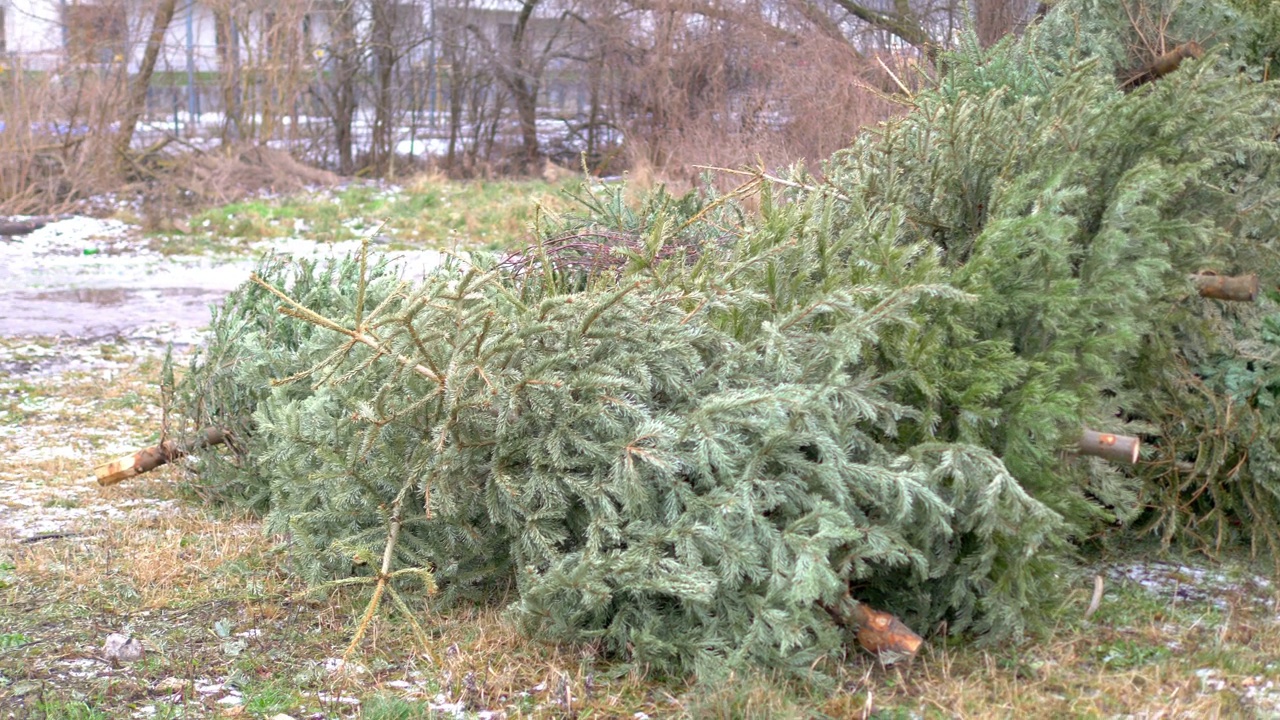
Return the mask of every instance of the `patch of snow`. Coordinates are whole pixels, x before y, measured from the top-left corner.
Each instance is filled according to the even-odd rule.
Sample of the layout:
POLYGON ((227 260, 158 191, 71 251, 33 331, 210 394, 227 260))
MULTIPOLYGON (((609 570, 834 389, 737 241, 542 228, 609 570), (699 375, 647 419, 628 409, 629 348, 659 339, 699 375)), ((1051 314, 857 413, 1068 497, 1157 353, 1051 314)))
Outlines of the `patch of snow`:
POLYGON ((396 145, 396 153, 403 156, 431 157, 444 157, 448 152, 448 140, 440 138, 418 138, 411 140, 401 140, 396 145))
POLYGON ((36 254, 53 251, 70 251, 75 254, 82 254, 84 250, 94 248, 94 241, 109 240, 127 236, 137 228, 118 220, 93 218, 84 216, 72 216, 48 224, 28 234, 17 236, 13 242, 19 250, 36 254))
POLYGON ((110 669, 106 663, 94 658, 78 658, 73 660, 60 661, 58 664, 68 668, 67 674, 71 677, 82 679, 100 677, 110 669))
POLYGON ((343 673, 353 675, 359 675, 368 673, 367 668, 358 663, 350 663, 340 658, 328 658, 323 661, 322 666, 326 672, 332 674, 343 673))
POLYGON ((1174 602, 1207 603, 1218 609, 1227 609, 1233 598, 1244 597, 1258 603, 1271 604, 1271 582, 1262 576, 1252 575, 1234 577, 1222 570, 1169 562, 1154 561, 1129 564, 1110 568, 1107 572, 1113 580, 1134 582, 1150 593, 1174 602))
POLYGON ((333 695, 326 692, 317 692, 313 694, 321 703, 330 704, 338 703, 353 706, 357 706, 361 705, 361 701, 354 697, 343 695, 333 695))
POLYGON ((466 706, 460 702, 454 703, 429 703, 428 707, 431 711, 451 715, 456 718, 465 718, 467 714, 466 706))

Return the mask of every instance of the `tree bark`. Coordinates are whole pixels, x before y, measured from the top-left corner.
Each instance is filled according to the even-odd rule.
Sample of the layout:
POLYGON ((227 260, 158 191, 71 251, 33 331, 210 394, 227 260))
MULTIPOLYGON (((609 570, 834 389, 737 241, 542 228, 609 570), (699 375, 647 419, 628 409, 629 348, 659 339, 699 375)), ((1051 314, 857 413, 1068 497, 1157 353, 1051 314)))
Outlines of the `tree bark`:
POLYGON ((207 428, 199 434, 180 444, 169 439, 156 446, 150 447, 95 467, 96 482, 101 486, 110 486, 129 478, 149 471, 180 458, 195 450, 228 442, 229 434, 221 428, 207 428))
POLYGON ((240 50, 239 33, 234 19, 228 9, 214 8, 215 35, 222 39, 217 43, 217 47, 220 69, 224 116, 221 134, 221 141, 224 146, 241 139, 243 115, 240 64, 240 50))
POLYGON ((933 59, 938 51, 937 45, 925 30, 920 20, 911 9, 908 0, 893 0, 894 11, 890 13, 882 12, 865 6, 851 0, 831 0, 839 7, 860 20, 878 29, 886 31, 922 51, 926 57, 933 59))
POLYGON ((339 158, 338 171, 340 175, 351 175, 355 172, 353 127, 358 101, 355 82, 359 71, 359 45, 357 39, 357 26, 354 0, 343 0, 334 19, 333 39, 334 57, 333 117, 335 138, 339 158))
POLYGON ((990 47, 1014 30, 1020 15, 1026 12, 1027 0, 974 0, 973 15, 974 30, 982 47, 990 47))
POLYGON ((50 215, 30 218, 22 221, 0 221, 0 237, 6 237, 24 235, 35 231, 52 222, 64 219, 71 216, 50 215))
POLYGON ((513 96, 522 138, 523 152, 522 164, 525 171, 535 167, 540 156, 539 140, 537 133, 537 100, 540 87, 540 72, 536 71, 529 52, 527 35, 529 23, 534 11, 541 0, 524 0, 515 25, 510 47, 511 61, 504 74, 507 85, 513 96))
POLYGON ((145 110, 147 91, 168 29, 176 10, 177 0, 158 0, 140 67, 137 75, 133 77, 129 87, 127 102, 116 143, 117 156, 120 160, 123 168, 123 159, 130 149, 136 125, 145 110))
POLYGON ((1144 84, 1154 81, 1176 70, 1184 60, 1193 58, 1197 59, 1203 56, 1203 50, 1197 42, 1192 41, 1177 46, 1172 50, 1156 58, 1151 64, 1130 73, 1130 77, 1121 83, 1121 89, 1125 92, 1129 92, 1144 84))
POLYGON ((837 605, 821 605, 837 623, 855 632, 859 643, 866 650, 876 655, 882 662, 889 663, 916 656, 923 639, 892 614, 874 609, 846 595, 837 605))
POLYGON ((393 144, 393 109, 392 84, 394 67, 398 60, 397 49, 394 45, 395 5, 391 0, 374 0, 371 7, 372 23, 371 32, 373 45, 372 50, 376 70, 375 115, 372 131, 371 154, 370 162, 375 173, 381 176, 387 172, 393 144))
POLYGON ((1219 300, 1245 302, 1254 302, 1257 296, 1259 285, 1258 277, 1255 273, 1238 276, 1227 276, 1211 274, 1195 274, 1190 277, 1200 296, 1219 300))

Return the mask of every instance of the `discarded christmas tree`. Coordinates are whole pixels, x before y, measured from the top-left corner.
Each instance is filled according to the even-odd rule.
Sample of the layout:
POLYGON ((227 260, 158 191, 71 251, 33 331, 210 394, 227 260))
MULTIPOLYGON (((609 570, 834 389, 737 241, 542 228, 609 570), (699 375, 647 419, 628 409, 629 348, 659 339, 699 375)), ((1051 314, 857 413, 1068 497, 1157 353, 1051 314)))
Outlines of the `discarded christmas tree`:
POLYGON ((375 578, 398 597, 438 585, 443 603, 515 586, 511 615, 536 637, 594 643, 652 668, 706 673, 744 663, 810 673, 848 643, 840 604, 849 599, 898 615, 910 627, 999 636, 1020 632, 1040 598, 1061 592, 1049 570, 1068 541, 1146 516, 1172 536, 1207 517, 1232 518, 1258 537, 1276 532, 1250 522, 1280 515, 1280 479, 1267 419, 1275 412, 1276 306, 1266 292, 1248 305, 1201 298, 1192 275, 1258 273, 1263 289, 1276 287, 1277 93, 1263 73, 1249 17, 1236 13, 1228 32, 1193 34, 1216 3, 1183 4, 1164 26, 1205 51, 1141 85, 1122 88, 1116 77, 1142 64, 1126 50, 1130 27, 1117 10, 1066 1, 1019 41, 944 55, 938 87, 911 98, 915 109, 829 160, 823 175, 750 173, 735 193, 674 198, 659 191, 633 209, 609 191, 584 192, 582 215, 547 220, 540 244, 517 256, 456 262, 414 287, 353 261, 326 270, 270 266, 219 313, 212 341, 177 388, 173 432, 216 425, 244 438, 233 463, 204 451, 199 487, 266 508, 269 527, 290 537, 296 567, 316 583, 372 572, 419 571, 375 578), (1078 452, 1085 428, 1096 446, 1128 434, 1149 449, 1136 466, 1110 462, 1078 452), (1190 439, 1210 435, 1222 444, 1208 457, 1189 453, 1190 439), (1230 424, 1216 408, 1244 406, 1249 422, 1230 424), (754 213, 736 203, 750 193, 759 199, 754 213))

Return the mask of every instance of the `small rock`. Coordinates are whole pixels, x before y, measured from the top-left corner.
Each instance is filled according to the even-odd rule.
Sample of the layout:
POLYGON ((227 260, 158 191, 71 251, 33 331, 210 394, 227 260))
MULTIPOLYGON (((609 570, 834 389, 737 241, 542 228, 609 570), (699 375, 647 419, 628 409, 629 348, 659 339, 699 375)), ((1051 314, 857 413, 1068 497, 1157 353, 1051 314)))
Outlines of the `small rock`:
POLYGON ((188 685, 187 681, 176 677, 170 676, 160 681, 155 687, 156 690, 173 692, 182 690, 188 685))
POLYGON ((107 637, 103 650, 103 654, 107 661, 128 663, 136 662, 142 659, 145 653, 144 649, 140 641, 127 635, 113 633, 107 637))

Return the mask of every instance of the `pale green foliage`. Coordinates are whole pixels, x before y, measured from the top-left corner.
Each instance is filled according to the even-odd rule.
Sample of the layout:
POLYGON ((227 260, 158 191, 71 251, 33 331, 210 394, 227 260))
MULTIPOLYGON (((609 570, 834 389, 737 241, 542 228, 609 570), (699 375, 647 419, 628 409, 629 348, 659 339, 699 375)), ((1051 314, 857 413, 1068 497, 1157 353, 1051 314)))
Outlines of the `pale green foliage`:
MULTIPOLYGON (((323 358, 307 356, 306 344, 319 335, 327 342, 327 331, 282 316, 275 311, 278 301, 261 288, 247 284, 235 292, 214 312, 207 344, 193 355, 185 375, 175 384, 171 359, 166 359, 164 386, 170 395, 165 399, 177 412, 166 416, 166 433, 180 439, 204 427, 217 426, 232 431, 231 454, 221 447, 201 452, 201 468, 190 485, 200 497, 237 502, 263 512, 268 507, 269 489, 261 467, 260 438, 253 425, 252 414, 267 397, 304 397, 311 392, 305 385, 273 389, 272 381, 292 375, 323 358)), ((288 279, 288 290, 301 302, 339 312, 353 312, 357 293, 356 276, 360 265, 352 259, 322 267, 306 260, 294 268, 284 258, 268 258, 257 268, 260 273, 288 279)), ((386 265, 375 263, 370 270, 370 299, 379 297, 390 271, 386 265)))
MULTIPOLYGON (((988 630, 994 617, 1017 624, 1026 584, 1023 567, 1056 524, 1053 514, 1026 495, 993 455, 969 446, 931 446, 903 456, 873 439, 910 411, 887 400, 864 360, 880 327, 901 324, 918 302, 954 302, 942 288, 911 288, 889 292, 863 307, 842 292, 771 324, 746 343, 715 328, 711 317, 758 304, 751 293, 705 297, 662 289, 649 280, 612 289, 549 295, 504 281, 500 273, 441 271, 416 289, 395 293, 367 328, 383 341, 384 358, 361 346, 316 369, 333 379, 311 394, 278 387, 256 412, 257 467, 271 488, 270 528, 291 535, 299 564, 314 582, 348 574, 357 559, 371 564, 386 543, 386 511, 407 479, 415 490, 403 513, 396 565, 429 567, 447 594, 463 594, 515 583, 514 617, 539 636, 601 644, 651 666, 701 670, 750 662, 802 671, 846 641, 820 603, 837 603, 849 589, 925 619, 950 611, 957 626, 988 630), (429 368, 430 379, 389 356, 429 368)), ((336 333, 300 348, 305 357, 322 357, 342 345, 336 333)))

